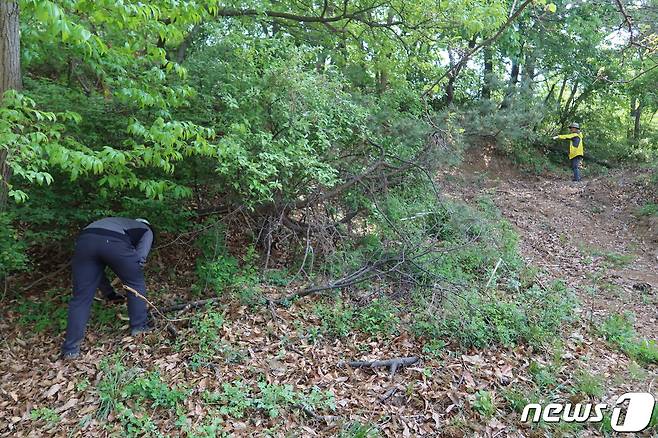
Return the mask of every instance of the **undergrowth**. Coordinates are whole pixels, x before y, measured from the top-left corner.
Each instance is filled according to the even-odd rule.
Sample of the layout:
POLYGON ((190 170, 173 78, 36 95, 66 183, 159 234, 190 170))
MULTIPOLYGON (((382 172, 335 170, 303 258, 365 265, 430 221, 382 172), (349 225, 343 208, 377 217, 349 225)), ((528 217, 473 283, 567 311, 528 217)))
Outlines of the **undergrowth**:
POLYGON ((658 363, 658 346, 654 340, 639 339, 637 334, 633 326, 633 318, 632 314, 626 313, 625 314, 611 315, 602 323, 598 329, 599 333, 609 342, 631 358, 641 363, 648 364, 653 364, 658 363))
POLYGON ((523 343, 537 347, 549 345, 558 334, 564 323, 574 319, 573 311, 577 303, 574 293, 561 282, 555 282, 548 291, 537 285, 516 292, 504 291, 482 291, 472 290, 459 294, 449 295, 439 307, 429 307, 425 297, 419 299, 418 308, 425 311, 417 315, 412 325, 412 330, 418 335, 428 339, 447 339, 457 343, 461 348, 483 348, 499 345, 510 347, 523 343))

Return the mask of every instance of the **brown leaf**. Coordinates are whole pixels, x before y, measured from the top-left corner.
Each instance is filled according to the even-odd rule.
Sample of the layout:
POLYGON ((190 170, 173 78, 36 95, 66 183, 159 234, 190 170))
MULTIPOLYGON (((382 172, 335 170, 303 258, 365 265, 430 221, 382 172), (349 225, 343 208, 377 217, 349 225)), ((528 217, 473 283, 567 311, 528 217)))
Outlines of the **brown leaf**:
POLYGON ((78 399, 72 398, 74 399, 70 399, 67 403, 60 407, 56 409, 56 412, 59 413, 63 412, 68 410, 74 406, 78 403, 78 399))
POLYGON ((50 389, 44 394, 45 398, 50 398, 60 390, 62 385, 60 384, 55 384, 50 387, 50 389))

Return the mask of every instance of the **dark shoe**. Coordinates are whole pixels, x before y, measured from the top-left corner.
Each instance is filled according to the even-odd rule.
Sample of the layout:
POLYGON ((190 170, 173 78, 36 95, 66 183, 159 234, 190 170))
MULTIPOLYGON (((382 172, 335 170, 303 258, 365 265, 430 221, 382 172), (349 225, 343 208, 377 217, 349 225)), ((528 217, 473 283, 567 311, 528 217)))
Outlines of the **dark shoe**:
POLYGON ((103 297, 103 298, 107 303, 114 304, 118 304, 122 303, 126 301, 126 296, 113 292, 113 293, 103 297))
POLYGON ((63 352, 61 355, 61 359, 66 360, 74 360, 80 357, 80 351, 70 351, 68 352, 63 352))
POLYGON ((97 294, 94 298, 94 300, 108 304, 120 304, 124 303, 127 299, 125 295, 122 295, 115 292, 111 292, 113 293, 107 295, 101 294, 97 294))
POLYGON ((155 329, 150 325, 148 325, 141 327, 131 328, 131 336, 136 336, 150 332, 155 329))

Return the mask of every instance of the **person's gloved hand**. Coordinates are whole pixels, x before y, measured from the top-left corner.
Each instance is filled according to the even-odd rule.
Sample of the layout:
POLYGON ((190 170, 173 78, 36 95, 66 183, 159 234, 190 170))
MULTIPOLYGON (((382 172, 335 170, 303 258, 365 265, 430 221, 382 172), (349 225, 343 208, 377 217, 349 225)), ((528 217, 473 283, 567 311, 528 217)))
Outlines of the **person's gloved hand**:
POLYGON ((557 140, 558 138, 558 136, 553 136, 552 138, 553 140, 557 140))
POLYGON ((139 263, 140 267, 142 268, 144 267, 146 263, 146 259, 142 258, 141 258, 138 263, 139 263))

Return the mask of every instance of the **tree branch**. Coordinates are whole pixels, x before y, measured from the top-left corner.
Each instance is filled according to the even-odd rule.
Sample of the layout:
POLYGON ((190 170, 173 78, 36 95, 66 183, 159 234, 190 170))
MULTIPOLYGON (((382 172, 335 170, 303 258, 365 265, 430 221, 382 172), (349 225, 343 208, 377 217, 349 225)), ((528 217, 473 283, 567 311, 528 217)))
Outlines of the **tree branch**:
POLYGON ((434 87, 436 87, 441 81, 455 70, 463 65, 475 54, 485 47, 497 40, 502 34, 520 15, 526 7, 535 0, 525 0, 517 10, 508 19, 503 26, 502 25, 495 34, 489 38, 483 41, 468 52, 454 65, 445 72, 423 93, 421 97, 424 98, 431 94, 434 87))

